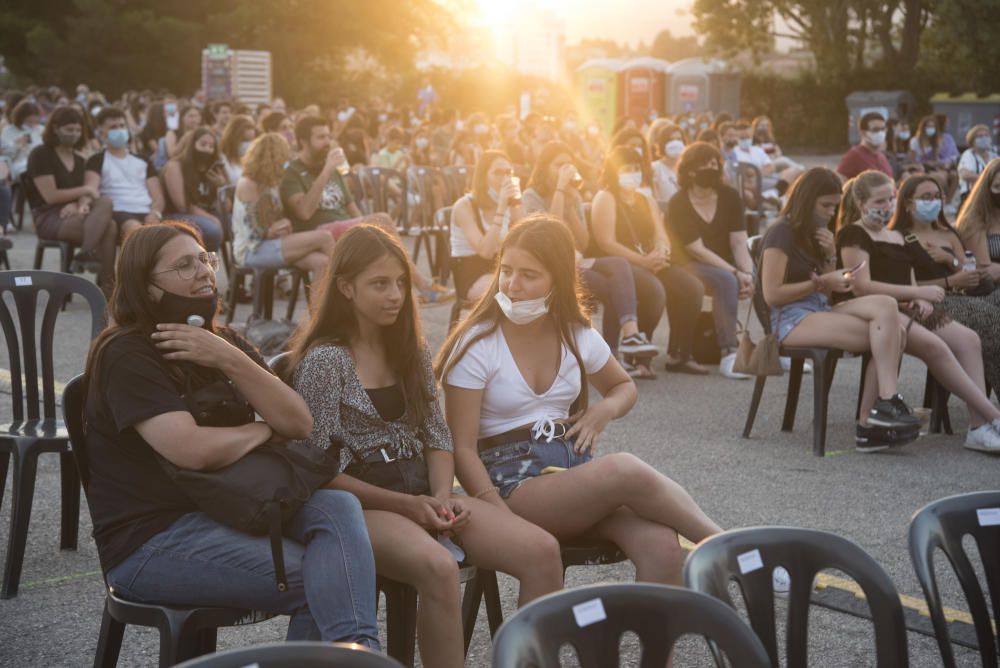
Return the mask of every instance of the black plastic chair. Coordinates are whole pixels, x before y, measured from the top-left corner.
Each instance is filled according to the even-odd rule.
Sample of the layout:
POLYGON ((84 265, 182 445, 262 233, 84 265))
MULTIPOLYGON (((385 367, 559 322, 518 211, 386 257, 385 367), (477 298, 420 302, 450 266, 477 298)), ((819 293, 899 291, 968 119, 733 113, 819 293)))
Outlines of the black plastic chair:
POLYGON ((909 526, 909 549, 914 568, 927 602, 944 666, 950 668, 956 665, 935 575, 933 556, 936 548, 942 550, 956 574, 972 614, 983 668, 998 668, 998 639, 992 628, 989 609, 981 586, 968 555, 961 544, 966 535, 973 536, 979 552, 992 604, 992 618, 1000 621, 1000 524, 995 523, 995 516, 1000 514, 1000 491, 989 491, 952 496, 930 503, 915 514, 909 526), (992 511, 994 520, 984 519, 978 513, 982 510, 992 511))
POLYGON ((448 189, 447 201, 454 203, 468 191, 469 181, 471 174, 470 168, 463 166, 448 166, 441 168, 441 173, 445 179, 448 189))
POLYGON ((398 661, 357 644, 312 642, 278 642, 225 651, 179 664, 176 668, 245 668, 252 666, 259 668, 402 668, 398 661))
POLYGON ((0 426, 0 503, 11 455, 14 459, 11 523, 0 599, 16 597, 21 573, 34 493, 38 456, 43 453, 60 453, 61 491, 62 504, 60 549, 76 549, 79 518, 79 479, 69 448, 69 438, 62 420, 57 417, 53 355, 56 320, 69 295, 76 293, 84 297, 91 308, 91 340, 104 326, 105 298, 96 285, 82 278, 66 274, 40 271, 12 271, 0 273, 0 321, 6 342, 11 380, 12 410, 13 422, 0 426), (41 291, 48 294, 39 332, 35 330, 41 291), (4 298, 6 292, 13 297, 20 335, 15 326, 15 317, 4 298), (39 390, 39 369, 41 369, 41 394, 39 390))
MULTIPOLYGON (((948 407, 950 392, 943 387, 934 377, 929 368, 926 375, 923 403, 923 407, 931 409, 931 418, 928 432, 933 433, 939 433, 943 432, 949 435, 953 434, 948 407)), ((989 390, 986 395, 989 396, 989 390)))
POLYGON ((903 668, 908 665, 906 630, 899 596, 891 579, 873 558, 852 541, 828 532, 809 529, 782 527, 757 527, 724 532, 703 541, 689 554, 684 570, 685 584, 692 589, 711 595, 733 606, 728 587, 730 581, 735 579, 743 596, 753 629, 764 645, 773 666, 779 666, 778 657, 772 572, 775 567, 782 566, 788 571, 791 582, 788 603, 786 651, 787 665, 802 668, 808 665, 807 650, 809 605, 815 577, 822 569, 838 569, 854 579, 862 589, 870 607, 875 627, 877 666, 903 668))
POLYGON ((395 214, 397 228, 401 224, 405 227, 408 208, 406 175, 396 170, 371 166, 361 168, 359 175, 367 195, 371 203, 369 213, 378 213, 395 214), (397 211, 391 211, 392 198, 390 194, 389 183, 389 182, 396 179, 402 188, 397 211))
POLYGON ((10 270, 11 268, 7 251, 12 248, 12 244, 11 240, 5 237, 0 237, 0 269, 10 270))
MULTIPOLYGON (((415 166, 408 169, 407 182, 411 192, 415 193, 419 199, 415 211, 417 215, 415 219, 419 226, 419 234, 412 253, 414 266, 418 263, 422 247, 426 249, 427 256, 432 275, 441 277, 447 266, 447 262, 441 262, 442 254, 442 245, 449 243, 448 235, 450 230, 450 207, 446 207, 449 212, 440 216, 434 214, 434 180, 442 177, 436 168, 423 166, 415 166)), ((448 250, 444 250, 445 256, 448 250)))
POLYGON ((736 668, 764 668, 769 666, 767 654, 760 642, 735 611, 709 596, 678 587, 649 584, 615 584, 582 587, 551 594, 526 605, 502 626, 495 639, 492 665, 496 668, 520 668, 524 666, 547 668, 560 666, 559 649, 566 643, 573 645, 582 668, 602 668, 619 665, 619 645, 622 634, 631 630, 637 634, 642 644, 641 668, 661 668, 666 664, 675 641, 686 633, 706 636, 724 651, 736 668))
MULTIPOLYGON (((485 602, 490 633, 493 638, 503 621, 497 577, 494 570, 479 569, 476 578, 468 584, 463 597, 462 608, 465 648, 467 653, 470 644, 481 601, 485 602)), ((579 539, 561 544, 560 548, 564 581, 566 570, 571 567, 604 565, 623 562, 628 558, 617 545, 608 541, 579 539)))
POLYGON ((37 240, 33 264, 33 270, 42 270, 45 252, 50 249, 56 249, 59 253, 59 266, 62 273, 69 274, 73 258, 78 246, 70 242, 54 240, 39 239, 37 240))
POLYGON ((232 214, 235 197, 235 185, 226 185, 218 189, 216 195, 216 206, 223 233, 223 239, 220 249, 220 253, 227 278, 232 284, 234 280, 233 270, 234 266, 233 251, 232 214))
POLYGON ((25 171, 17 181, 12 184, 13 214, 12 221, 15 229, 19 231, 23 229, 24 217, 27 201, 28 175, 25 171))
MULTIPOLYGON (((810 359, 813 364, 813 450, 814 456, 825 456, 829 394, 837 364, 844 354, 842 350, 824 347, 799 347, 782 345, 778 348, 780 356, 791 358, 791 365, 783 419, 781 430, 788 432, 793 431, 805 362, 810 359)), ((768 376, 757 376, 755 382, 752 397, 742 436, 749 439, 768 376)), ((752 304, 756 316, 766 335, 771 333, 770 315, 769 308, 763 298, 758 270, 752 304)), ((759 267, 762 238, 756 237, 750 240, 751 256, 759 267)))
MULTIPOLYGON (((126 624, 157 628, 160 635, 159 666, 165 668, 187 659, 214 652, 216 646, 217 628, 258 622, 273 618, 274 614, 240 608, 198 607, 188 608, 129 602, 119 597, 108 587, 94 664, 94 668, 111 668, 117 664, 126 624)), ((78 375, 67 383, 62 398, 64 421, 72 446, 71 450, 85 494, 89 483, 89 468, 83 426, 83 415, 86 387, 83 375, 78 375)))

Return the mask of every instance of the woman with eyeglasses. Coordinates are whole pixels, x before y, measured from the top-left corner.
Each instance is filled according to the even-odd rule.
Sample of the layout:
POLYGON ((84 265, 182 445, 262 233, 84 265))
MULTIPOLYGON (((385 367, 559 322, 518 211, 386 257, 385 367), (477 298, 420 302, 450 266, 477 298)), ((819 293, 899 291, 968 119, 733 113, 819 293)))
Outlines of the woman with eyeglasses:
POLYGON ((512 165, 506 154, 499 151, 486 151, 478 161, 473 176, 472 191, 462 197, 453 205, 450 232, 451 259, 457 298, 469 302, 477 301, 488 287, 498 251, 511 226, 522 217, 521 190, 514 182, 512 165))
POLYGON ((374 592, 376 571, 359 501, 347 492, 325 489, 315 492, 284 526, 283 550, 288 589, 278 590, 269 537, 248 535, 213 520, 200 510, 164 470, 161 459, 183 469, 209 471, 224 468, 269 440, 307 438, 314 422, 304 399, 272 373, 254 348, 230 329, 217 327, 216 255, 206 252, 198 232, 188 224, 174 222, 141 226, 126 239, 117 268, 119 281, 108 307, 111 324, 93 343, 86 366, 86 448, 90 474, 86 490, 100 561, 108 586, 127 601, 180 606, 236 606, 291 616, 286 639, 355 642, 379 649, 374 592), (209 386, 219 398, 207 412, 190 398, 209 386))
POLYGON ((974 255, 968 254, 957 232, 948 222, 943 213, 943 194, 936 180, 926 174, 907 178, 900 187, 894 216, 888 228, 901 232, 914 251, 914 274, 918 285, 935 285, 944 289, 945 294, 940 307, 946 315, 977 333, 982 346, 984 369, 988 386, 1000 389, 1000 338, 996 334, 1000 327, 1000 291, 996 291, 994 282, 984 268, 977 267, 974 255))

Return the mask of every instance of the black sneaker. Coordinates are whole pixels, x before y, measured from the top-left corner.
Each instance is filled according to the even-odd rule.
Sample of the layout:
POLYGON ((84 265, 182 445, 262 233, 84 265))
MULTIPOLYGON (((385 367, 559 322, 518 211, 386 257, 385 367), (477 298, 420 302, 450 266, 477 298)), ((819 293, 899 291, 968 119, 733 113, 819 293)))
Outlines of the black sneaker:
POLYGON ((658 347, 649 342, 645 334, 641 332, 637 334, 622 338, 619 349, 623 354, 640 357, 658 355, 661 351, 658 347))
POLYGON ((71 262, 70 267, 70 273, 82 273, 87 272, 97 274, 101 267, 101 263, 97 256, 97 254, 95 250, 85 251, 81 250, 76 253, 71 262))
POLYGON ((919 426, 921 420, 912 414, 909 408, 898 393, 889 399, 878 399, 869 413, 868 424, 883 427, 900 427, 919 426))
POLYGON ((903 446, 916 440, 919 435, 919 424, 914 426, 885 428, 885 427, 856 425, 856 451, 863 453, 869 453, 883 451, 891 448, 903 446))

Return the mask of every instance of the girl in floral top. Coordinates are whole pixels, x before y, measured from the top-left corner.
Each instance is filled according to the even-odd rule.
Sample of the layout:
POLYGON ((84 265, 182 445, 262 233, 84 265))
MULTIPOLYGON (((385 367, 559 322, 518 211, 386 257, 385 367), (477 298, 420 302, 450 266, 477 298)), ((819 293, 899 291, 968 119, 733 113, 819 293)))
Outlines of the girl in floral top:
POLYGON ((234 260, 239 265, 252 268, 271 269, 293 266, 317 274, 326 268, 334 241, 330 235, 322 231, 292 232, 292 223, 283 213, 278 188, 290 151, 287 141, 278 133, 266 133, 253 141, 244 157, 243 174, 237 183, 232 215, 234 260))
POLYGON ((461 547, 471 564, 508 573, 520 580, 520 604, 562 587, 560 548, 552 534, 484 500, 452 495, 454 472, 451 436, 440 409, 428 351, 420 335, 419 321, 412 294, 410 265, 400 242, 379 228, 364 224, 349 231, 336 245, 321 295, 317 295, 312 320, 299 330, 289 363, 295 389, 304 397, 315 420, 309 441, 320 447, 341 447, 342 472, 330 486, 353 493, 362 502, 379 574, 414 586, 418 592, 418 637, 423 666, 463 666, 463 642, 457 561, 462 555, 450 552, 444 537, 461 547))

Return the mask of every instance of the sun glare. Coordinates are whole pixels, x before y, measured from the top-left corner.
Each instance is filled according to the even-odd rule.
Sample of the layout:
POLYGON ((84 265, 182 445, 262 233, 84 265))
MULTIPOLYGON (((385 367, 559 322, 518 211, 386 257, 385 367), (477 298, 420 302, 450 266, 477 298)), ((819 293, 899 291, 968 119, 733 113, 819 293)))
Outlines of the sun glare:
POLYGON ((477 16, 479 21, 495 30, 507 28, 516 23, 518 16, 526 13, 532 9, 549 9, 562 12, 575 4, 573 0, 476 0, 477 16))

